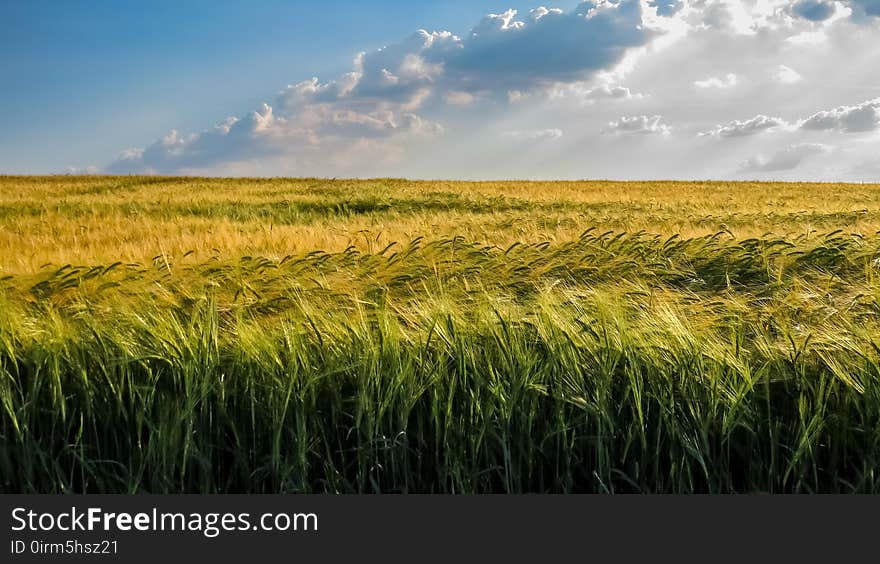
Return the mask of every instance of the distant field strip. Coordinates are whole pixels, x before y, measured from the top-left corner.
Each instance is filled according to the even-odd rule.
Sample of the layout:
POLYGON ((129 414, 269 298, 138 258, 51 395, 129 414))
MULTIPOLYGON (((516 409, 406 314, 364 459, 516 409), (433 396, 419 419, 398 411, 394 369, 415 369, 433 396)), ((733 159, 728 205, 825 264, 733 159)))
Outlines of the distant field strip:
POLYGON ((33 273, 45 265, 145 262, 162 252, 176 257, 192 251, 200 259, 259 255, 275 258, 318 250, 340 252, 351 246, 369 252, 393 243, 404 244, 418 237, 439 239, 460 236, 471 242, 506 247, 514 243, 564 242, 576 239, 586 228, 690 237, 708 235, 727 230, 738 239, 772 234, 786 237, 841 230, 873 236, 880 228, 880 187, 872 185, 836 185, 733 183, 495 182, 488 183, 420 182, 397 180, 330 181, 313 179, 207 179, 130 177, 0 177, 0 273, 33 273))
POLYGON ((258 180, 114 177, 6 177, 0 185, 0 491, 12 492, 880 492, 880 186, 740 183, 483 183, 267 179, 258 180))

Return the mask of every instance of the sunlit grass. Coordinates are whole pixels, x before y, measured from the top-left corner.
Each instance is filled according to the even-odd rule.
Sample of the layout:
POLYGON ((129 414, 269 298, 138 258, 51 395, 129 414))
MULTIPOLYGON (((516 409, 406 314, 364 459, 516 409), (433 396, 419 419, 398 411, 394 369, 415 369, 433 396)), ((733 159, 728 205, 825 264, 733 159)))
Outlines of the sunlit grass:
POLYGON ((379 492, 880 492, 880 281, 880 187, 863 185, 620 183, 415 183, 403 181, 234 180, 77 177, 0 179, 0 487, 9 492, 379 492))
POLYGON ((587 228, 696 237, 727 230, 740 239, 772 233, 783 237, 842 230, 870 235, 880 230, 880 187, 873 185, 842 185, 737 183, 501 182, 467 183, 392 180, 332 181, 313 179, 209 179, 118 177, 0 177, 0 273, 31 273, 47 265, 143 262, 162 252, 177 256, 190 252, 204 260, 217 256, 231 259, 252 253, 275 258, 318 249, 332 253, 352 247, 365 251, 380 249, 393 242, 404 243, 420 236, 435 238, 462 236, 467 240, 505 247, 515 242, 571 241, 587 228))

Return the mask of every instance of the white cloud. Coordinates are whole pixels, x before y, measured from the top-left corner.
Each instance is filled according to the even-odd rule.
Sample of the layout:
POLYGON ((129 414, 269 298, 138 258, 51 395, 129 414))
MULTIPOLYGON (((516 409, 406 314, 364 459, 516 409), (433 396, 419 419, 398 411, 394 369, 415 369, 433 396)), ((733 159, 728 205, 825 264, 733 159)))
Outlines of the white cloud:
POLYGON ((611 87, 606 85, 602 85, 583 92, 583 98, 587 100, 625 99, 631 98, 634 96, 629 88, 619 86, 611 87))
MULTIPOLYGON (((560 100, 565 99, 586 104, 592 104, 605 101, 615 101, 637 99, 644 98, 642 94, 633 93, 630 88, 618 85, 614 86, 603 83, 595 86, 590 82, 575 82, 571 83, 557 83, 543 92, 538 91, 532 92, 531 97, 545 95, 552 100, 560 100)), ((512 101, 518 101, 525 96, 520 92, 512 101)))
POLYGON ((738 81, 737 74, 729 73, 722 77, 711 77, 701 80, 695 81, 694 84, 696 87, 704 89, 717 88, 721 89, 726 88, 730 88, 737 85, 738 81))
POLYGON ((638 116, 622 117, 617 120, 610 122, 604 130, 603 128, 603 133, 640 134, 658 134, 667 135, 671 132, 671 128, 662 122, 662 117, 658 115, 651 116, 643 115, 638 116))
POLYGON ((629 49, 644 45, 657 34, 643 25, 643 8, 641 0, 620 0, 616 3, 584 1, 570 13, 542 8, 535 9, 525 21, 517 20, 517 10, 487 16, 461 40, 459 49, 425 53, 428 60, 443 64, 446 80, 456 84, 460 90, 505 89, 527 89, 556 82, 580 80, 620 62, 629 49))
POLYGON ((817 30, 804 31, 786 38, 785 42, 797 47, 818 47, 824 44, 828 41, 827 33, 822 29, 817 30))
POLYGON ((699 134, 703 136, 736 137, 741 137, 753 135, 764 132, 777 130, 788 126, 787 122, 780 118, 763 115, 759 115, 746 121, 734 120, 722 125, 718 125, 712 130, 699 134))
POLYGON ((508 11, 488 16, 463 33, 420 30, 387 47, 357 55, 350 70, 333 80, 313 78, 291 84, 253 113, 225 119, 198 134, 172 131, 149 146, 124 152, 107 170, 115 172, 347 176, 504 177, 715 178, 773 171, 799 179, 869 179, 876 146, 880 105, 875 61, 880 60, 880 19, 872 14, 872 3, 781 0, 613 0, 581 3, 571 12, 539 7, 527 13, 508 11), (833 149, 833 158, 823 158, 818 147, 833 149), (738 140, 734 142, 707 142, 707 138, 738 140))
POLYGON ((145 149, 131 149, 124 152, 107 170, 114 173, 163 173, 186 172, 260 158, 270 158, 292 153, 313 153, 320 149, 344 152, 361 140, 403 137, 414 139, 443 134, 443 128, 440 124, 393 106, 385 108, 367 107, 360 111, 343 105, 324 103, 311 103, 286 117, 276 117, 271 106, 264 104, 260 110, 240 119, 231 117, 219 123, 211 130, 185 136, 174 130, 145 149))
MULTIPOLYGON (((342 152, 364 139, 389 139, 396 149, 396 139, 407 135, 436 135, 445 129, 438 121, 425 117, 420 110, 433 99, 444 101, 447 106, 470 106, 481 93, 489 97, 506 94, 511 101, 559 83, 582 81, 619 63, 630 49, 646 44, 656 33, 642 24, 643 6, 641 0, 621 0, 613 2, 582 2, 573 12, 538 7, 521 22, 515 9, 487 16, 462 38, 446 31, 434 32, 420 30, 399 43, 356 56, 353 70, 335 81, 323 83, 315 78, 288 86, 272 106, 267 104, 244 119, 231 118, 204 132, 183 137, 175 131, 145 149, 126 152, 108 168, 113 171, 166 172, 214 167, 221 164, 299 153, 317 148, 342 152)), ((626 89, 609 89, 609 97, 628 97, 626 89)), ((593 91, 598 97, 604 90, 593 91)))
POLYGON ((214 165, 229 160, 239 160, 251 155, 272 153, 270 139, 275 125, 281 128, 287 123, 282 119, 277 121, 270 106, 264 103, 261 109, 241 119, 231 117, 215 125, 213 129, 197 134, 182 136, 176 129, 143 150, 135 149, 126 150, 108 169, 111 173, 136 172, 141 173, 172 172, 193 167, 214 165))
POLYGON ((771 0, 760 1, 748 0, 691 0, 685 3, 684 17, 694 26, 740 35, 755 35, 758 31, 771 25, 777 14, 779 2, 771 0))
POLYGON ((880 127, 880 97, 854 106, 840 106, 830 110, 817 112, 801 122, 800 127, 805 130, 837 130, 848 133, 874 131, 880 127))
POLYGON ((743 121, 736 120, 717 126, 712 130, 701 133, 700 136, 743 137, 760 133, 794 129, 820 131, 834 130, 846 133, 870 132, 880 129, 880 97, 852 106, 841 106, 828 110, 819 111, 791 125, 781 118, 762 115, 743 121))

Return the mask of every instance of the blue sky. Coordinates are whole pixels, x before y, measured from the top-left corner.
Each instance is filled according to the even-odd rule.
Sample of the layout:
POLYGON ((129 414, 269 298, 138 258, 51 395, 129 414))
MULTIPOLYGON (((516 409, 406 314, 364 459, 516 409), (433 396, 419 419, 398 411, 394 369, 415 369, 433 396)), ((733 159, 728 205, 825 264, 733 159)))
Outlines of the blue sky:
POLYGON ((570 178, 751 178, 880 180, 876 157, 880 127, 880 73, 875 69, 880 50, 880 3, 876 0, 668 0, 557 1, 542 9, 539 2, 456 0, 417 1, 231 2, 214 1, 86 2, 1 0, 0 17, 0 173, 58 173, 70 170, 181 174, 570 178), (412 35, 419 29, 452 33, 412 35))
MULTIPOLYGON (((422 27, 465 30, 486 13, 516 7, 528 11, 534 3, 462 0, 398 0, 257 1, 153 0, 145 2, 118 0, 73 1, 1 0, 0 9, 0 65, 0 113, 5 119, 0 135, 0 171, 8 173, 52 173, 75 167, 104 164, 124 147, 146 145, 173 128, 196 131, 211 126, 218 118, 250 109, 289 83, 322 74, 337 75, 349 69, 356 52, 379 48, 422 27)), ((569 8, 577 2, 558 2, 569 8)))

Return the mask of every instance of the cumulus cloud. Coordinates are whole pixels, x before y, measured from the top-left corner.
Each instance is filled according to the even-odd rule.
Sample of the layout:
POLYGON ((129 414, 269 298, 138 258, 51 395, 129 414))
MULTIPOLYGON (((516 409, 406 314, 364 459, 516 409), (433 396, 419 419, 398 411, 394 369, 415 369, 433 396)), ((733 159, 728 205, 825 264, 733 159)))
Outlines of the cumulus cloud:
POLYGON ((440 52, 429 51, 425 54, 426 60, 443 65, 447 80, 457 84, 458 89, 468 91, 488 89, 528 89, 537 85, 580 80, 621 61, 628 49, 645 45, 655 34, 644 25, 642 3, 638 0, 621 0, 617 3, 584 1, 569 13, 540 7, 534 10, 524 19, 517 19, 518 12, 514 10, 488 15, 459 42, 457 49, 444 49, 440 52))
POLYGON ((272 107, 264 103, 261 108, 242 119, 231 117, 217 124, 210 130, 185 136, 174 130, 145 149, 129 149, 107 168, 111 173, 169 173, 195 171, 228 163, 275 157, 293 152, 309 154, 322 149, 340 150, 342 145, 367 140, 406 136, 410 138, 428 137, 441 134, 443 130, 441 125, 416 114, 391 107, 368 107, 360 110, 342 105, 323 103, 312 103, 286 117, 276 117, 272 107))
MULTIPOLYGON (((594 86, 586 82, 575 82, 573 83, 559 83, 543 92, 550 100, 563 99, 571 100, 587 104, 591 104, 606 101, 641 99, 643 95, 633 92, 630 88, 622 86, 612 86, 608 84, 601 84, 594 86)), ((521 92, 512 92, 508 93, 510 102, 520 101, 528 96, 521 92)), ((539 93, 533 93, 533 97, 539 93)))
POLYGON ((695 81, 694 85, 699 88, 705 89, 716 88, 720 89, 734 87, 738 82, 737 74, 729 73, 722 77, 711 77, 701 80, 695 81))
POLYGON ((628 99, 633 97, 633 95, 629 88, 619 86, 611 87, 603 85, 598 87, 587 90, 583 94, 584 99, 591 100, 620 99, 628 99))
POLYGON ((817 112, 801 122, 800 127, 805 130, 836 130, 848 133, 864 132, 877 130, 880 125, 880 97, 854 106, 840 106, 830 110, 817 112))
POLYGON ((775 16, 777 2, 749 2, 738 0, 690 0, 687 4, 686 16, 692 25, 736 34, 753 35, 758 29, 766 26, 768 21, 775 16))
POLYGON ((788 126, 787 122, 780 118, 763 115, 759 115, 746 121, 734 120, 722 125, 718 125, 715 129, 699 134, 703 136, 734 137, 743 137, 753 135, 764 132, 777 130, 788 126))
POLYGON ((804 143, 790 146, 778 151, 767 157, 759 155, 745 162, 741 169, 743 172, 774 171, 783 171, 795 169, 805 160, 813 156, 828 153, 831 149, 827 145, 811 143, 804 143))
POLYGON ((700 136, 741 137, 753 135, 760 133, 794 129, 820 131, 833 130, 846 133, 868 132, 880 129, 880 97, 852 106, 841 106, 828 110, 819 111, 791 125, 781 118, 762 115, 743 121, 736 120, 717 126, 712 130, 701 133, 700 136))
POLYGON ((662 122, 662 117, 658 115, 651 116, 643 115, 638 116, 622 117, 617 120, 610 122, 604 130, 603 128, 603 133, 636 134, 658 134, 667 135, 671 132, 671 128, 662 122))
POLYGON ((404 101, 409 100, 423 90, 431 87, 444 75, 443 59, 463 49, 463 45, 461 39, 449 32, 430 32, 420 30, 401 42, 372 52, 360 54, 355 61, 355 69, 352 74, 354 82, 348 97, 353 98, 381 98, 385 100, 404 101))
POLYGON ((880 98, 853 105, 838 105, 876 96, 876 65, 880 12, 875 1, 785 0, 599 0, 582 2, 569 12, 540 6, 529 12, 506 11, 486 16, 470 29, 456 32, 419 30, 381 49, 357 54, 349 71, 330 80, 314 78, 292 83, 251 113, 225 119, 197 134, 173 130, 148 146, 123 152, 107 172, 455 177, 517 176, 682 178, 736 176, 743 171, 812 173, 832 160, 817 158, 830 145, 840 165, 824 172, 832 181, 837 170, 862 179, 870 173, 853 165, 873 159, 872 136, 850 134, 880 130, 880 98), (639 136, 674 139, 675 143, 635 142, 639 136), (707 142, 703 138, 738 138, 737 143, 707 142), (635 159, 635 152, 650 146, 652 152, 635 159))
MULTIPOLYGON (((211 166, 227 160, 247 159, 250 155, 271 153, 270 132, 275 124, 276 119, 270 106, 263 104, 261 110, 253 112, 242 119, 231 117, 215 125, 213 129, 201 133, 183 136, 175 129, 145 149, 131 149, 124 152, 107 170, 112 173, 155 173, 169 172, 202 166, 211 166)), ((283 118, 276 123, 285 124, 283 118)))
MULTIPOLYGON (((167 172, 197 170, 228 163, 333 150, 342 152, 366 140, 399 143, 404 138, 437 136, 445 131, 442 124, 424 113, 438 113, 437 100, 449 107, 470 106, 480 97, 508 96, 510 101, 559 84, 587 81, 596 73, 618 64, 631 48, 641 47, 658 34, 643 21, 643 3, 639 0, 619 0, 615 2, 582 2, 571 13, 539 6, 520 20, 516 9, 487 16, 462 38, 448 31, 418 31, 402 41, 356 57, 353 70, 334 81, 322 82, 316 78, 290 85, 281 92, 276 101, 241 119, 232 117, 201 133, 183 135, 175 130, 146 148, 128 150, 107 168, 113 172, 167 172)), ((589 99, 631 97, 628 88, 595 87, 584 95, 589 99)))

